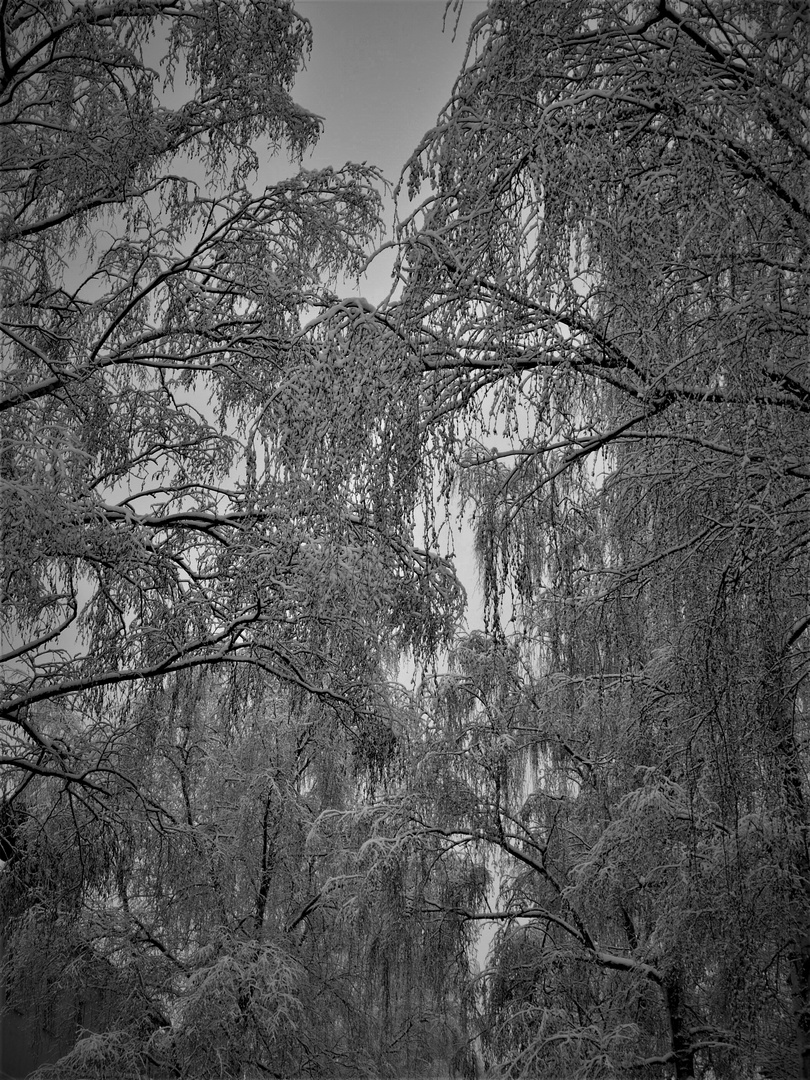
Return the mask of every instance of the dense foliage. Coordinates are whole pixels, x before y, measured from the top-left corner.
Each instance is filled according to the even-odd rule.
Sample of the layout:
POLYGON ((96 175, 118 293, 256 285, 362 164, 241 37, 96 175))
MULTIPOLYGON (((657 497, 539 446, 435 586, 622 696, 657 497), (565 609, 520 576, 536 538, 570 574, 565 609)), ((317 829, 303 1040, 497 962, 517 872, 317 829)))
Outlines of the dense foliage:
POLYGON ((257 193, 248 186, 259 152, 286 149, 295 161, 317 137, 320 124, 289 97, 309 42, 309 26, 286 1, 55 3, 2 6, 2 393, 3 689, 0 736, 3 807, 2 905, 9 1004, 46 1029, 66 1012, 68 1029, 93 1031, 57 1069, 59 1076, 154 1071, 188 1076, 382 1071, 423 1066, 452 1043, 439 1006, 417 1024, 403 1002, 396 970, 406 954, 415 972, 436 945, 391 913, 397 876, 373 884, 360 825, 333 851, 324 839, 319 814, 345 811, 389 769, 404 731, 392 678, 400 650, 429 651, 448 639, 462 595, 446 562, 413 544, 408 523, 420 481, 418 444, 399 438, 397 415, 414 409, 407 371, 342 349, 361 309, 335 302, 331 280, 356 275, 379 228, 379 176, 364 166, 305 172, 257 193))
POLYGON ((361 166, 298 175, 257 195, 248 185, 263 140, 300 156, 318 126, 289 96, 310 32, 286 0, 76 6, 16 2, 3 7, 2 427, 4 675, 0 750, 6 983, 11 1003, 38 1000, 42 1017, 68 996, 84 1034, 55 1076, 423 1076, 481 1072, 513 1077, 810 1077, 810 750, 807 714, 810 537, 810 22, 803 4, 786 0, 493 0, 473 26, 468 56, 449 105, 408 162, 403 182, 427 197, 399 226, 398 290, 384 306, 334 298, 329 281, 358 274, 379 226, 378 174, 361 166), (434 538, 462 505, 472 529, 484 593, 485 627, 460 633, 461 586, 434 538), (424 674, 417 693, 395 685, 403 655, 424 674), (480 926, 495 932, 476 977, 474 939, 480 926), (91 1021, 90 985, 107 993, 105 1022, 91 1021))
POLYGON ((421 814, 458 851, 460 836, 495 853, 498 929, 484 985, 484 1036, 490 1061, 516 1076, 810 1076, 810 863, 807 708, 810 455, 810 155, 807 10, 791 2, 561 3, 492 3, 474 33, 473 48, 450 105, 410 163, 410 183, 431 182, 431 195, 402 229, 402 325, 425 372, 424 407, 473 514, 490 630, 458 642, 454 669, 431 697, 441 743, 421 814), (435 786, 453 796, 430 801, 435 786))

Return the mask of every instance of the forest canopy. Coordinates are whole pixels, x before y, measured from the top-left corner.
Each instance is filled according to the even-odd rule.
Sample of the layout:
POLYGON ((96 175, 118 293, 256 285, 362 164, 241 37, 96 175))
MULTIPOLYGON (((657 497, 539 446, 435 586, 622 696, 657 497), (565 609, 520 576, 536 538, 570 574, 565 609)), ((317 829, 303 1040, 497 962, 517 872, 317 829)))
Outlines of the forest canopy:
POLYGON ((810 1078, 810 731, 807 717, 810 610, 810 21, 805 4, 772 0, 493 0, 475 22, 450 102, 402 170, 412 206, 396 223, 396 289, 379 307, 332 290, 360 275, 381 234, 381 178, 373 167, 299 168, 321 125, 292 96, 312 31, 287 0, 200 0, 71 5, 17 1, 2 8, 2 390, 3 699, 0 709, 5 1017, 32 1013, 37 1031, 64 1015, 63 1057, 41 1077, 246 1077, 810 1078), (463 589, 439 533, 459 514, 474 542, 484 596, 484 626, 465 630, 463 589), (268 149, 290 155, 292 178, 255 191, 255 166, 268 149))

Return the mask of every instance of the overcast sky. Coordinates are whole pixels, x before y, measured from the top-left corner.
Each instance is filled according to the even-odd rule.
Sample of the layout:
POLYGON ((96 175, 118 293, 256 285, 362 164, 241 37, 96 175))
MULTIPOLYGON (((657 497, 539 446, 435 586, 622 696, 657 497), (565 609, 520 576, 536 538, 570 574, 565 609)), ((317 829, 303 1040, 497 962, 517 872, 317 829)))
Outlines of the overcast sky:
MULTIPOLYGON (((313 153, 304 159, 304 168, 337 167, 349 161, 377 165, 387 179, 396 184, 405 161, 448 101, 463 60, 470 26, 486 5, 480 0, 464 0, 458 27, 454 37, 456 14, 450 9, 443 32, 445 0, 299 0, 295 8, 313 24, 314 48, 306 70, 298 76, 294 90, 295 101, 324 119, 324 132, 313 153)), ((361 291, 375 303, 389 292, 391 257, 377 262, 361 291)))
POLYGON ((332 163, 339 158, 377 163, 391 180, 395 178, 403 162, 448 100, 462 62, 473 11, 480 12, 484 4, 465 1, 457 34, 453 36, 454 14, 450 13, 443 33, 444 0, 300 0, 296 9, 312 23, 315 46, 307 69, 296 81, 296 96, 300 103, 325 118, 325 130, 313 159, 317 165, 332 163))

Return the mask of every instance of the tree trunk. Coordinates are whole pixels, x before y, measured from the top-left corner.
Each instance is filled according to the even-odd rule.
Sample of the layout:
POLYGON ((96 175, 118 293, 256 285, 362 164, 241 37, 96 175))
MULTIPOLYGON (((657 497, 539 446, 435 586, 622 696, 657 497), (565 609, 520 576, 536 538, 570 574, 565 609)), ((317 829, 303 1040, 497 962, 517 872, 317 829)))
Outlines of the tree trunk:
POLYGON ((671 1030, 671 1043, 674 1059, 676 1080, 691 1080, 695 1074, 694 1053, 683 1013, 683 1007, 680 972, 676 970, 665 980, 663 987, 671 1030))
POLYGON ((262 829, 262 852, 260 877, 255 906, 254 927, 256 936, 260 937, 263 927, 271 878, 272 856, 272 848, 277 830, 270 837, 270 817, 272 805, 272 791, 268 791, 265 801, 262 829))
MULTIPOLYGON (((780 776, 790 836, 788 857, 798 883, 793 897, 798 912, 810 912, 810 839, 808 807, 805 793, 800 749, 795 736, 795 701, 791 706, 785 688, 790 682, 790 650, 800 634, 806 630, 806 620, 798 630, 793 630, 786 638, 780 655, 773 665, 770 679, 766 681, 764 701, 767 721, 774 735, 776 763, 780 776)), ((800 1067, 798 1075, 803 1080, 810 1080, 810 919, 806 914, 799 923, 791 951, 789 980, 795 1021, 795 1038, 800 1067)))
POLYGON ((794 1015, 796 1019, 796 1038, 800 1064, 799 1076, 804 1080, 810 1080, 810 935, 805 934, 799 941, 791 957, 790 981, 793 998, 794 1015))

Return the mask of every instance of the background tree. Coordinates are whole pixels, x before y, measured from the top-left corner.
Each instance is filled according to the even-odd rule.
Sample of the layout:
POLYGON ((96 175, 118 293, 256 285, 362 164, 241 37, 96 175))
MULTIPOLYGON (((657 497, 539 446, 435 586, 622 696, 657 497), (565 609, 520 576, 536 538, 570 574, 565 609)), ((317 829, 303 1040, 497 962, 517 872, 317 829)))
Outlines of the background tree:
MULTIPOLYGON (((462 840, 502 852, 500 922, 487 998, 490 1054, 516 1075, 742 1075, 810 1075, 807 803, 808 451, 808 23, 799 5, 725 1, 719 4, 492 3, 474 28, 469 57, 450 104, 410 163, 411 187, 430 181, 431 194, 401 228, 403 298, 386 318, 398 348, 423 370, 423 406, 451 482, 473 503, 490 638, 461 647, 458 670, 434 696, 443 781, 430 777, 421 818, 457 851, 462 840)), ((469 908, 468 918, 493 918, 488 910, 469 908)))
POLYGON ((442 884, 427 881, 428 855, 418 837, 392 851, 380 835, 380 812, 358 810, 358 781, 378 786, 392 768, 391 730, 384 725, 396 702, 378 702, 379 730, 352 744, 329 710, 294 690, 257 678, 248 695, 244 681, 188 674, 169 693, 154 687, 139 709, 141 784, 161 791, 163 810, 174 815, 173 823, 159 831, 119 803, 118 820, 104 833, 86 814, 78 831, 82 846, 65 859, 65 821, 53 779, 36 789, 51 818, 44 824, 34 813, 26 831, 36 851, 6 883, 6 903, 15 884, 20 909, 10 971, 13 1000, 30 994, 44 1012, 70 998, 81 1011, 90 986, 102 986, 111 1004, 102 1026, 87 1007, 82 1015, 91 1031, 44 1076, 130 1075, 233 1076, 264 1074, 284 1076, 431 1075, 464 1044, 452 996, 467 970, 466 932, 459 918, 415 919, 410 895, 416 883, 439 898, 442 884))

